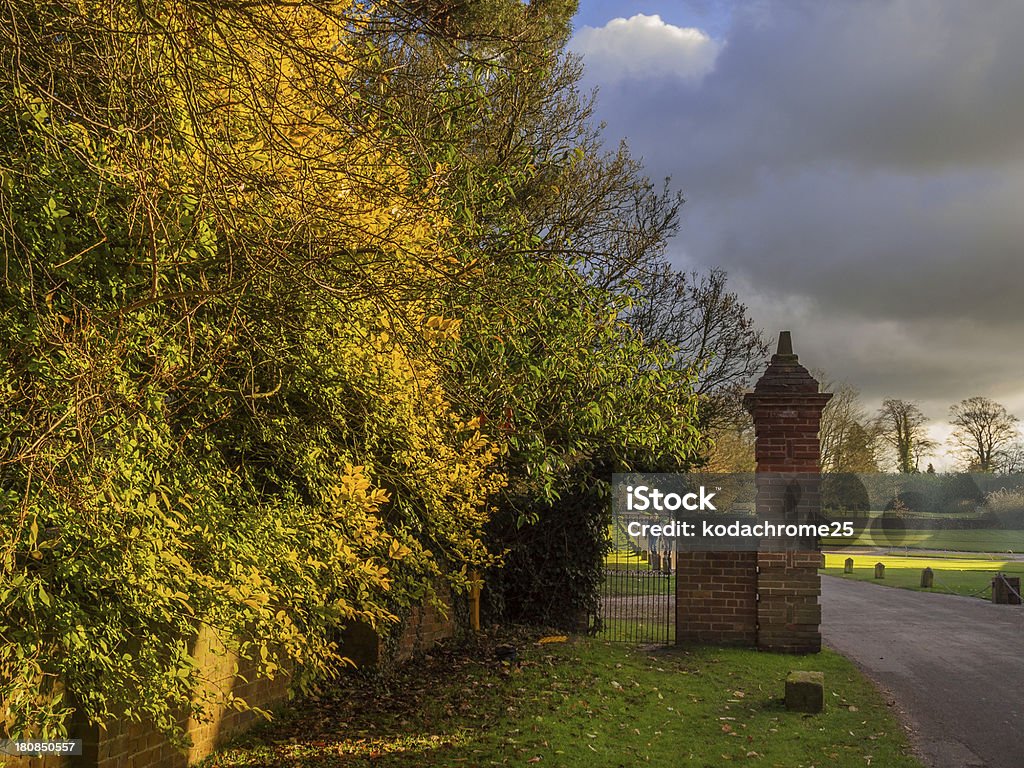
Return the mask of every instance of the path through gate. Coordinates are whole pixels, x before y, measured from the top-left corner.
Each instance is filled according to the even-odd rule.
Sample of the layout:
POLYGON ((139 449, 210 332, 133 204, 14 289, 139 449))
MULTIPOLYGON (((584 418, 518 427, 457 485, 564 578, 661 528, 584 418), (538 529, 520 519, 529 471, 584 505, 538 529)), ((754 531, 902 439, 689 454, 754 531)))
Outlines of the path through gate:
POLYGON ((661 570, 637 568, 606 568, 601 597, 600 612, 596 623, 597 637, 607 640, 645 644, 675 644, 675 575, 661 570))
POLYGON ((675 569, 675 553, 655 544, 646 550, 639 549, 623 531, 612 530, 612 553, 606 561, 601 589, 599 613, 593 620, 594 633, 598 638, 620 642, 670 645, 675 643, 676 582, 675 569))

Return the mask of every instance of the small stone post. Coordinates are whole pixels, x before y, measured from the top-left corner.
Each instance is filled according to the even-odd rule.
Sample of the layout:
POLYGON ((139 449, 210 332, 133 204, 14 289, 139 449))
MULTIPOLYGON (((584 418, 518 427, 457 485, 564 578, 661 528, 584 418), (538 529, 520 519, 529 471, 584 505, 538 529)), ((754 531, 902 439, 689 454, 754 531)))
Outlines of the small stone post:
POLYGON ((788 710, 814 714, 822 712, 824 707, 824 673, 816 671, 793 671, 787 678, 785 684, 785 703, 788 710))
POLYGON ((874 579, 884 579, 885 566, 882 562, 877 562, 874 567, 874 579))
MULTIPOLYGON (((781 331, 777 351, 752 392, 745 396, 744 405, 753 417, 756 438, 757 486, 756 508, 759 518, 776 522, 818 522, 820 518, 820 443, 818 434, 822 410, 833 395, 820 392, 818 383, 800 363, 793 351, 790 331, 781 331)), ((817 570, 824 565, 816 539, 799 541, 762 540, 757 557, 757 646, 767 650, 803 653, 821 651, 820 578, 817 570)))
POLYGON ((844 566, 844 574, 852 574, 854 567, 854 561, 852 557, 848 557, 845 561, 844 566))
POLYGON ((927 567, 922 570, 920 584, 920 588, 933 588, 933 581, 934 577, 932 569, 927 567))
POLYGON ((991 594, 992 602, 1000 604, 1021 605, 1021 588, 1020 577, 1006 577, 1003 573, 999 573, 992 579, 991 586, 991 594))

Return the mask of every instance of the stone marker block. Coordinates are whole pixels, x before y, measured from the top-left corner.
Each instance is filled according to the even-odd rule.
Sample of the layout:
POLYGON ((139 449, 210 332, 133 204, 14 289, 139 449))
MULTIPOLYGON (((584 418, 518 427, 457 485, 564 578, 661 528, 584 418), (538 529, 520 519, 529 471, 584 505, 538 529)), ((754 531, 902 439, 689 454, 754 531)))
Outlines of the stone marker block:
POLYGON ((824 676, 822 672, 808 671, 793 671, 788 675, 785 685, 785 702, 788 710, 810 713, 820 713, 823 709, 824 699, 823 692, 824 676))
POLYGON ((875 566, 874 571, 874 579, 884 579, 885 565, 879 561, 875 566))
POLYGON ((933 588, 934 575, 931 567, 927 567, 922 570, 920 583, 920 587, 925 588, 933 588))
POLYGON ((854 562, 853 558, 846 558, 844 565, 844 573, 849 574, 853 573, 854 566, 854 562))

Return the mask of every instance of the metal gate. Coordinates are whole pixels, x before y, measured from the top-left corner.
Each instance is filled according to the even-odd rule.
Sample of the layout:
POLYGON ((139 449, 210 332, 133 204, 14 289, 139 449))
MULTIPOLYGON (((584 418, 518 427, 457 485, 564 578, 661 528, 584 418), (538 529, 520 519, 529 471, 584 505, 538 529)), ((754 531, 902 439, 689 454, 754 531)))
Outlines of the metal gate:
POLYGON ((619 567, 609 563, 604 572, 599 612, 593 623, 594 633, 598 638, 614 641, 642 644, 673 644, 675 640, 676 577, 669 565, 653 568, 661 563, 641 563, 619 567))

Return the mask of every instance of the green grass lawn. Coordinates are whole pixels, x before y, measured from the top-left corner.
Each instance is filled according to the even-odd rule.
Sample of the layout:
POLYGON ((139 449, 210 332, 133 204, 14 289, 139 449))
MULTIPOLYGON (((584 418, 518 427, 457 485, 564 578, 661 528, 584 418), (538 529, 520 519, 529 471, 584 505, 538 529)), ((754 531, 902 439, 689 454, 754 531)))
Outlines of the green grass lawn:
POLYGON ((732 649, 648 650, 584 639, 544 645, 520 639, 518 667, 499 663, 486 642, 469 654, 441 651, 402 667, 382 680, 352 676, 335 689, 294 707, 280 719, 209 759, 206 765, 219 768, 230 766, 386 766, 397 768, 548 765, 563 768, 615 768, 640 765, 717 767, 738 764, 783 768, 808 768, 812 766, 921 768, 909 754, 904 735, 874 688, 844 658, 829 652, 805 657, 732 649), (826 712, 813 716, 787 712, 781 702, 784 677, 793 669, 823 670, 826 682, 826 712))
POLYGON ((983 529, 977 530, 928 530, 912 529, 904 531, 873 531, 869 528, 860 532, 856 537, 838 539, 828 538, 822 539, 822 546, 854 546, 907 547, 921 549, 932 549, 968 552, 991 552, 995 553, 1024 552, 1024 531, 983 529))
POLYGON ((668 622, 664 619, 640 618, 634 617, 624 618, 607 616, 602 618, 602 629, 596 635, 599 640, 612 640, 642 644, 674 642, 674 621, 668 622))
POLYGON ((648 569, 650 566, 645 553, 616 551, 605 556, 605 567, 611 568, 632 569, 648 569))
POLYGON ((602 589, 602 595, 608 597, 615 597, 637 595, 670 595, 675 593, 675 587, 676 579, 675 575, 663 574, 651 572, 635 576, 624 573, 610 573, 605 575, 605 583, 602 589))
POLYGON ((1024 562, 963 557, 880 556, 854 555, 854 573, 844 574, 844 563, 846 558, 852 556, 845 553, 826 553, 824 573, 848 579, 871 582, 879 585, 924 591, 976 596, 985 599, 991 598, 990 582, 998 571, 1011 576, 1024 576, 1024 562), (927 566, 933 570, 933 588, 923 590, 920 585, 921 572, 927 566), (882 562, 886 567, 883 579, 874 579, 874 566, 875 562, 882 562))
MULTIPOLYGON (((867 528, 859 531, 855 537, 839 538, 826 537, 821 540, 822 546, 831 547, 867 546, 873 547, 947 550, 960 552, 1017 553, 1024 552, 1024 531, 995 529, 943 530, 928 529, 882 530, 867 528)), ((618 551, 607 555, 605 562, 608 567, 637 568, 649 568, 645 553, 618 551)))

